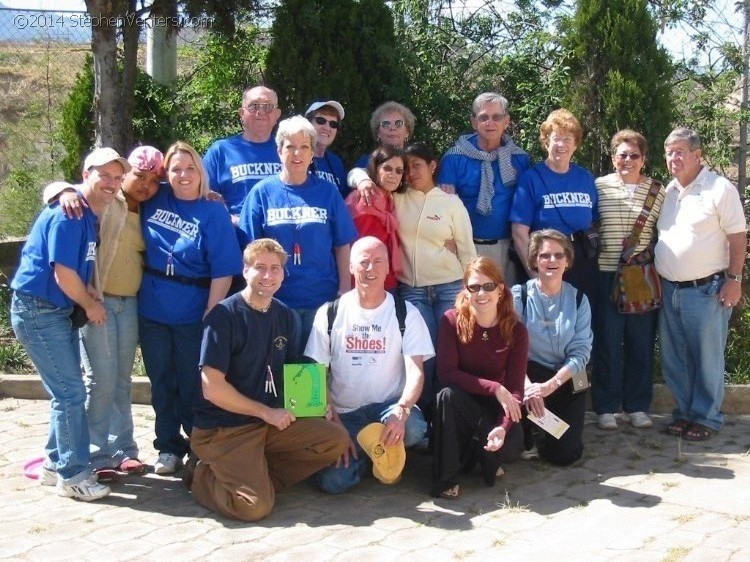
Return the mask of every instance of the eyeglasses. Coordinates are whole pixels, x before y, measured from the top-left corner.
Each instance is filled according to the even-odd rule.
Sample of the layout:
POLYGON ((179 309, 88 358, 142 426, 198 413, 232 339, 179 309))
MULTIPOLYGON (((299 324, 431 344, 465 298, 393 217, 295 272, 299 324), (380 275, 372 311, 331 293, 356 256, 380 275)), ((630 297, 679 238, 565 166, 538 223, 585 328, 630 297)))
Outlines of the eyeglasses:
POLYGON ((394 167, 388 164, 385 164, 381 166, 382 170, 390 174, 390 173, 394 173, 397 175, 402 175, 404 172, 404 168, 400 167, 394 167))
POLYGON ((335 120, 328 120, 325 118, 321 116, 318 116, 314 117, 314 122, 319 125, 324 125, 327 123, 331 129, 338 129, 339 125, 339 122, 335 120))
POLYGON ((483 284, 475 284, 467 285, 467 290, 471 293, 479 293, 480 289, 486 292, 490 292, 494 290, 498 287, 498 283, 494 282, 488 282, 483 284))
POLYGON ((272 113, 277 107, 277 105, 270 103, 250 103, 244 107, 247 111, 254 112, 261 111, 268 114, 272 113))
POLYGON ((554 253, 542 253, 538 255, 538 259, 542 261, 549 261, 553 257, 558 261, 563 260, 566 256, 564 252, 556 252, 554 253))
POLYGON ((618 160, 627 160, 629 159, 633 161, 639 160, 641 158, 641 154, 637 153, 619 153, 615 155, 618 160))
POLYGON ((399 120, 392 121, 388 120, 384 120, 379 123, 380 128, 390 128, 392 127, 398 129, 404 126, 405 123, 404 120, 398 119, 399 120))
POLYGON ((505 118, 506 114, 502 113, 496 113, 491 115, 487 114, 481 114, 476 117, 480 123, 486 123, 491 120, 496 123, 501 121, 505 118))

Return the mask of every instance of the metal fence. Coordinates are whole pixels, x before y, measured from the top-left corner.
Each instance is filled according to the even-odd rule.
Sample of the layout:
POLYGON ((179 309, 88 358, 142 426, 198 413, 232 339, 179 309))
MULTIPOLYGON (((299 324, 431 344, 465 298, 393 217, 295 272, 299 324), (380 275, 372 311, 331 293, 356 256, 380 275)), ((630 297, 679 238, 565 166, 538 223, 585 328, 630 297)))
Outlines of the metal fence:
MULTIPOLYGON (((58 135, 62 106, 75 84, 76 76, 84 67, 87 55, 91 54, 91 30, 96 21, 85 12, 19 10, 0 7, 0 182, 7 177, 12 169, 39 168, 40 164, 50 168, 45 175, 50 178, 61 177, 56 167, 62 153, 58 135)), ((146 34, 149 26, 178 25, 177 45, 201 44, 212 23, 210 19, 178 16, 175 21, 147 20, 141 22, 141 33, 139 39, 138 64, 141 69, 146 70, 146 34)), ((179 58, 183 50, 178 48, 178 73, 189 73, 194 61, 190 57, 179 58)))

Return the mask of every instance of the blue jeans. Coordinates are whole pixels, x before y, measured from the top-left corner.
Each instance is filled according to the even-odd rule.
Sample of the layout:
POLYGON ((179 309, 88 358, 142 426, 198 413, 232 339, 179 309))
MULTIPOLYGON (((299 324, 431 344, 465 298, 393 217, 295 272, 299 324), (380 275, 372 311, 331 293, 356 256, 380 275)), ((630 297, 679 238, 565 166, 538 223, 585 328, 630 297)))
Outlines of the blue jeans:
POLYGON ((119 466, 125 459, 138 457, 138 448, 135 441, 131 408, 131 378, 138 337, 138 322, 137 297, 125 297, 105 296, 103 304, 107 313, 106 323, 102 325, 88 324, 81 329, 81 358, 84 369, 87 394, 86 405, 90 443, 90 462, 93 469, 119 466))
POLYGON ((59 308, 44 300, 14 291, 11 306, 11 324, 18 340, 24 347, 35 366, 50 397, 50 420, 48 440, 46 446, 47 466, 53 467, 65 484, 75 485, 89 477, 89 441, 85 409, 86 391, 81 373, 78 338, 78 330, 73 329, 69 316, 73 308, 59 308))
POLYGON ((659 319, 659 331, 662 373, 677 405, 673 413, 674 420, 683 419, 702 424, 714 430, 719 430, 723 425, 724 417, 720 410, 722 404, 724 391, 725 360, 724 355, 732 307, 724 307, 717 298, 724 279, 717 276, 711 283, 700 287, 681 288, 662 278, 663 306, 659 319))
POLYGON ((312 309, 293 309, 296 315, 299 332, 299 351, 300 355, 304 353, 307 342, 313 326, 314 319, 318 309, 314 308, 312 309))
MULTIPOLYGON (((357 442, 356 437, 360 430, 370 423, 379 422, 384 423, 391 414, 397 404, 398 400, 394 399, 386 402, 365 405, 351 412, 339 414, 341 421, 348 432, 356 447, 358 458, 350 457, 349 466, 345 468, 342 463, 339 467, 331 466, 325 468, 316 474, 316 478, 319 488, 325 492, 333 494, 342 493, 359 483, 370 465, 370 461, 357 442)), ((408 448, 420 442, 426 435, 427 424, 420 410, 415 406, 405 424, 404 446, 408 448)))
MULTIPOLYGON (((454 307, 456 298, 463 286, 462 279, 457 281, 441 284, 419 287, 412 287, 399 282, 399 292, 401 297, 414 305, 420 312, 428 328, 432 340, 433 346, 437 347, 437 333, 442 318, 446 311, 454 307)), ((438 391, 440 390, 436 372, 436 358, 424 362, 424 386, 419 404, 427 410, 431 411, 438 391)))
POLYGON ((653 387, 654 346, 659 312, 653 311, 642 314, 620 314, 610 296, 615 276, 615 272, 598 272, 599 286, 597 292, 599 301, 596 306, 597 314, 595 327, 594 356, 594 371, 592 381, 592 403, 597 414, 614 413, 619 411, 621 406, 625 412, 648 412, 652 401, 653 387))
POLYGON ((181 457, 188 453, 189 449, 188 441, 180 432, 181 427, 188 437, 193 427, 193 408, 200 384, 199 362, 202 333, 202 322, 182 325, 167 325, 139 316, 140 343, 145 367, 151 383, 152 405, 156 415, 154 448, 160 453, 170 453, 181 457))

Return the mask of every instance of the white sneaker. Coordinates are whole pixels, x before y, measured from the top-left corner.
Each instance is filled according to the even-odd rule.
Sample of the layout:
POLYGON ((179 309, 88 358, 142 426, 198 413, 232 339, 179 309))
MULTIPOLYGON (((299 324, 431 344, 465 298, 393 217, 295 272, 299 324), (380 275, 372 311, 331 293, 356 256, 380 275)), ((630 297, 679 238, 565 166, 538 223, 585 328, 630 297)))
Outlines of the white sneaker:
POLYGON ((606 430, 615 430, 618 428, 617 421, 614 414, 608 413, 599 415, 597 419, 597 425, 599 429, 606 430))
POLYGON ((650 418, 645 412, 639 411, 640 412, 625 413, 623 417, 631 423, 633 427, 641 429, 653 427, 653 422, 650 418))
POLYGON ((41 486, 56 486, 58 481, 57 472, 52 468, 42 466, 39 474, 38 481, 41 486))
POLYGON ((156 462, 154 465, 154 473, 161 475, 166 475, 175 473, 182 465, 182 459, 176 455, 171 453, 160 453, 156 462))
POLYGON ((532 460, 539 459, 539 455, 538 450, 536 445, 533 445, 531 449, 525 450, 521 452, 520 457, 523 460, 532 460))
POLYGON ((105 497, 109 495, 111 491, 109 487, 103 484, 99 483, 95 475, 92 475, 78 484, 70 485, 64 484, 62 480, 58 481, 56 488, 58 495, 65 497, 73 497, 83 501, 94 501, 105 497))

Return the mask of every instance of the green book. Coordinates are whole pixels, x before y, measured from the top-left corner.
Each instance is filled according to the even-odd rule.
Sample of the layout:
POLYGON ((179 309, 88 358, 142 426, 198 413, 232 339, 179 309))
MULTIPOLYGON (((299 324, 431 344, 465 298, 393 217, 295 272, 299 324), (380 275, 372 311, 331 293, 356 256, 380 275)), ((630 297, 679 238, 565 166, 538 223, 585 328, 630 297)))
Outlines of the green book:
POLYGON ((290 411, 297 417, 323 417, 326 413, 327 398, 326 381, 326 365, 316 363, 308 364, 284 364, 284 408, 290 411))

